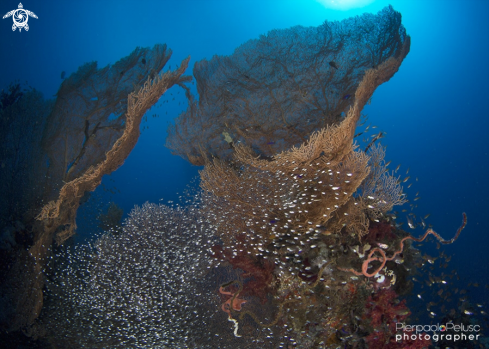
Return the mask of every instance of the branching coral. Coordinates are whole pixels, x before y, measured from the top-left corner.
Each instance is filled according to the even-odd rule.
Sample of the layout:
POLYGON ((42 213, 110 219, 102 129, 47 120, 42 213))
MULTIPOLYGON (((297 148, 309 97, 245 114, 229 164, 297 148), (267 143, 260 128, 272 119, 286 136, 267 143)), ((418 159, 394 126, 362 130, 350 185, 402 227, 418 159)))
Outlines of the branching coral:
POLYGON ((362 152, 353 151, 351 147, 347 154, 342 154, 344 138, 348 139, 351 115, 340 127, 330 128, 314 134, 306 145, 278 155, 271 161, 257 160, 248 149, 238 146, 235 166, 229 166, 216 158, 201 171, 202 187, 212 194, 207 209, 212 211, 214 215, 219 216, 220 229, 224 235, 222 240, 229 240, 232 236, 245 232, 250 246, 255 247, 255 253, 260 255, 260 250, 275 238, 288 232, 299 234, 316 229, 326 223, 334 212, 348 201, 350 196, 354 193, 369 171, 367 167, 368 157, 362 152), (325 142, 324 138, 338 138, 334 148, 329 148, 329 143, 325 142), (252 237, 260 240, 250 242, 252 237))
POLYGON ((321 229, 331 217, 334 212, 347 203, 369 172, 368 163, 369 158, 362 152, 355 151, 352 141, 357 121, 361 110, 379 84, 385 81, 397 70, 409 47, 409 40, 406 40, 402 55, 398 59, 391 58, 377 68, 367 71, 355 94, 355 100, 345 119, 338 125, 334 125, 312 134, 307 142, 302 145, 283 152, 269 159, 259 159, 248 146, 239 145, 235 147, 235 161, 230 165, 216 158, 209 160, 201 174, 201 187, 208 192, 205 208, 215 220, 220 232, 220 236, 227 245, 234 240, 237 234, 245 233, 247 243, 257 255, 261 254, 267 244, 277 237, 287 233, 300 234, 321 229))
POLYGON ((384 160, 385 156, 385 148, 380 145, 373 145, 368 152, 369 158, 369 164, 371 171, 361 186, 361 197, 366 207, 366 212, 371 220, 378 221, 383 215, 391 210, 395 206, 404 204, 407 200, 402 192, 402 188, 399 179, 388 173, 387 165, 384 160))

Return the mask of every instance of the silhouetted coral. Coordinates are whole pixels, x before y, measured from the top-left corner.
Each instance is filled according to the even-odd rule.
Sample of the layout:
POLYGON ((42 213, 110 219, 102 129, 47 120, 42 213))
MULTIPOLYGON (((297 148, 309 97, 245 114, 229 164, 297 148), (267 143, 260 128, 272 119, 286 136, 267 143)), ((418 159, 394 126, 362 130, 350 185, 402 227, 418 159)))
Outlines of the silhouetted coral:
POLYGON ((18 83, 11 83, 7 88, 7 90, 3 89, 0 92, 0 111, 12 105, 18 101, 23 95, 24 94, 21 90, 21 85, 18 83))
MULTIPOLYGON (((35 159, 47 167, 39 178, 42 193, 39 197, 44 207, 28 207, 25 212, 31 212, 31 221, 26 223, 32 224, 33 243, 28 250, 16 251, 6 272, 5 281, 1 283, 0 296, 15 307, 15 312, 11 312, 12 317, 1 323, 1 328, 13 331, 32 322, 41 312, 43 301, 42 291, 43 285, 42 273, 48 250, 55 238, 59 245, 75 233, 76 225, 76 212, 86 192, 93 191, 100 183, 103 175, 110 173, 122 165, 136 143, 140 133, 139 125, 145 113, 161 96, 167 89, 176 84, 182 85, 191 78, 183 76, 189 60, 183 61, 179 69, 156 75, 170 57, 164 45, 158 45, 153 49, 136 49, 131 55, 112 66, 97 71, 95 62, 85 65, 63 82, 51 113, 41 128, 42 147, 35 146, 35 159), (142 65, 138 60, 143 56, 153 62, 142 65)), ((19 120, 30 118, 28 109, 20 111, 19 120)), ((23 95, 11 108, 15 107, 27 96, 23 95)), ((30 147, 31 143, 27 142, 25 146, 30 147)))
POLYGON ((339 122, 355 101, 355 93, 366 71, 378 67, 390 58, 403 56, 408 38, 401 22, 401 15, 388 6, 376 15, 367 14, 337 22, 326 22, 318 27, 296 27, 280 30, 275 30, 243 44, 230 56, 214 56, 210 61, 204 60, 196 63, 193 72, 196 79, 199 101, 192 100, 186 112, 182 113, 169 129, 167 145, 172 151, 196 165, 203 165, 205 156, 216 156, 224 160, 232 159, 233 147, 240 143, 248 145, 259 155, 271 156, 304 142, 312 132, 339 122))
POLYGON ((8 89, 12 91, 8 98, 4 96, 0 112, 0 193, 0 231, 18 221, 30 225, 37 211, 42 207, 44 196, 44 187, 47 181, 46 174, 47 170, 46 159, 41 148, 41 141, 47 117, 51 111, 53 102, 44 100, 40 92, 34 89, 25 89, 20 93, 20 84, 8 89))

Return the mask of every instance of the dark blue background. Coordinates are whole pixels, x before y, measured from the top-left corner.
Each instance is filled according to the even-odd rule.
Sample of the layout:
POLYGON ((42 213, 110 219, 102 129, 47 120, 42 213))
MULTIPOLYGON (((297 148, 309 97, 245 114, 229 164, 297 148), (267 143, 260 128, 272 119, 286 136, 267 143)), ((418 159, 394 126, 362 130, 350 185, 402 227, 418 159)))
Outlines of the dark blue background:
MULTIPOLYGON (((215 54, 228 55, 242 43, 276 28, 287 28, 295 25, 316 26, 327 20, 338 20, 366 12, 375 13, 390 3, 403 14, 403 23, 412 39, 411 51, 396 75, 375 92, 371 105, 364 110, 371 123, 388 134, 381 142, 387 146, 387 160, 392 160, 392 169, 400 163, 402 177, 409 166, 413 186, 407 190, 410 200, 419 190, 421 198, 415 211, 418 216, 431 215, 427 222, 446 239, 450 239, 461 222, 463 211, 468 214, 468 224, 457 243, 442 247, 453 258, 451 263, 468 282, 488 283, 489 249, 489 147, 487 140, 489 133, 489 0, 458 0, 376 1, 362 8, 343 11, 328 9, 314 0, 208 1, 190 0, 166 1, 49 1, 30 0, 23 2, 24 8, 33 12, 40 18, 29 18, 30 31, 11 31, 12 18, 0 20, 0 89, 13 80, 26 81, 50 99, 59 88, 61 71, 72 74, 84 62, 97 60, 100 68, 127 55, 137 46, 152 46, 157 43, 165 43, 175 52, 170 63, 173 67, 190 54, 192 63, 215 54)), ((99 188, 88 205, 81 210, 78 221, 81 236, 89 234, 92 226, 83 220, 93 212, 106 207, 109 200, 113 200, 127 212, 136 204, 173 200, 197 174, 197 168, 174 156, 164 147, 167 124, 186 106, 183 93, 173 88, 148 114, 148 120, 142 124, 143 132, 136 147, 123 166, 103 182, 106 189, 117 188, 120 192, 112 194, 99 188)), ((0 11, 2 15, 18 7, 18 2, 1 0, 0 11)), ((488 290, 481 287, 473 296, 479 299, 488 299, 488 290)), ((397 220, 406 222, 405 214, 400 213, 397 220)), ((423 230, 419 229, 412 234, 421 234, 423 230)))

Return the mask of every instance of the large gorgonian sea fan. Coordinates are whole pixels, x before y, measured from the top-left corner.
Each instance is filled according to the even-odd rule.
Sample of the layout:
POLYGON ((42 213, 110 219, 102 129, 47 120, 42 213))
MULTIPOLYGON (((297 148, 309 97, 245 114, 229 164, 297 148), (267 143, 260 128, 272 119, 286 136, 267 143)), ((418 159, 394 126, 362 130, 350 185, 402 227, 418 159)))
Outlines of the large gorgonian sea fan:
POLYGON ((207 156, 212 155, 224 160, 231 160, 235 144, 241 143, 251 147, 257 154, 269 157, 304 142, 312 132, 339 122, 355 101, 355 93, 367 70, 377 68, 391 58, 397 59, 404 54, 409 39, 401 22, 401 14, 389 6, 375 15, 366 14, 338 22, 326 21, 318 27, 307 27, 297 26, 287 29, 275 30, 243 44, 230 56, 215 56, 210 60, 196 62, 193 72, 197 82, 199 101, 190 100, 189 108, 179 116, 169 128, 167 144, 173 153, 183 157, 195 165, 203 165, 207 156))

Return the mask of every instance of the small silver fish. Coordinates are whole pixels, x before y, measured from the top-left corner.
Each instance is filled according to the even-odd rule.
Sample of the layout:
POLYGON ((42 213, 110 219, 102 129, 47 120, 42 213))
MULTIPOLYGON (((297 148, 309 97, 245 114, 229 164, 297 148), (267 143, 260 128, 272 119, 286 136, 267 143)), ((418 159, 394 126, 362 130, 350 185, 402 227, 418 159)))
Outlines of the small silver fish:
POLYGON ((411 229, 415 229, 415 226, 409 216, 407 218, 408 225, 411 229))

